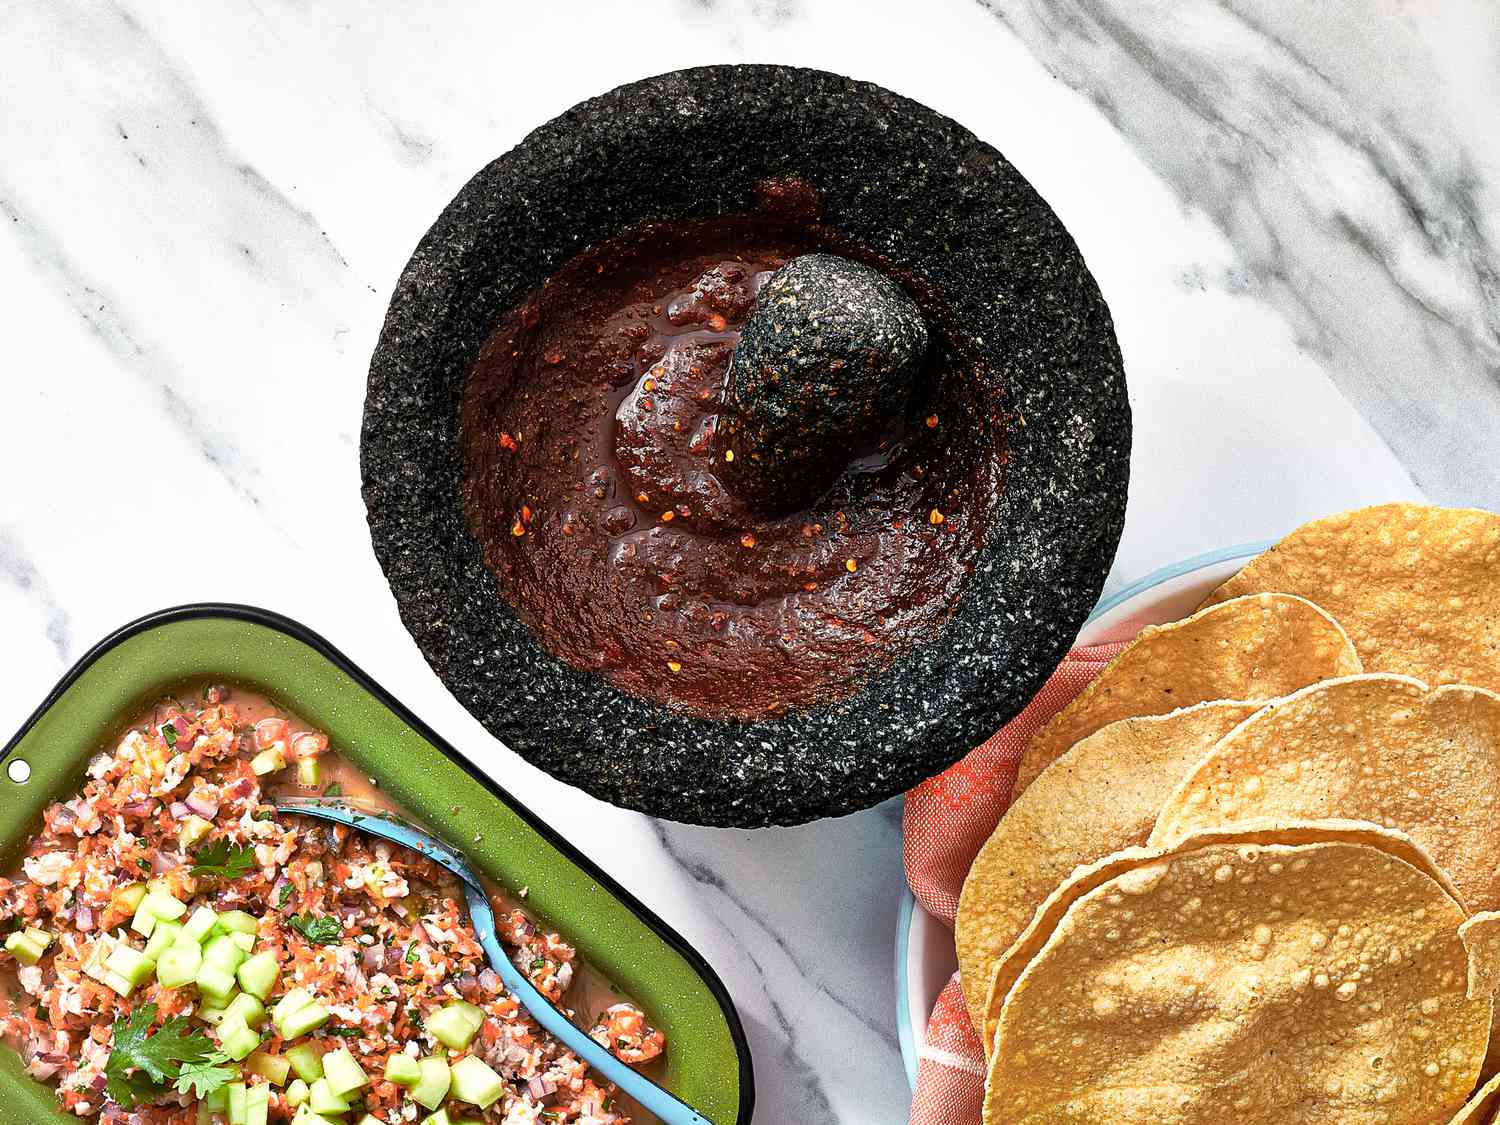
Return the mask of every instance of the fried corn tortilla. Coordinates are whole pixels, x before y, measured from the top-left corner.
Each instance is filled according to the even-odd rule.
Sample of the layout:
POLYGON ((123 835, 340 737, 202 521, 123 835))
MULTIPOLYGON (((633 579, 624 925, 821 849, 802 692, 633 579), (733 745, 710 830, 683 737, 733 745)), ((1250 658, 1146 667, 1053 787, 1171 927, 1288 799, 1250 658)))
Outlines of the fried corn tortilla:
POLYGON ((1259 818, 1310 819, 1335 816, 1381 823, 1407 832, 1449 874, 1470 911, 1500 909, 1500 694, 1462 684, 1431 689, 1416 679, 1390 674, 1370 674, 1318 683, 1266 707, 1223 738, 1185 778, 1163 806, 1149 843, 1163 847, 1200 828, 1259 818))
POLYGON ((1172 624, 1148 627, 1109 664, 1081 694, 1036 733, 1023 755, 1014 791, 1019 794, 1048 766, 1079 740, 1122 718, 1163 714, 1207 700, 1270 700, 1317 681, 1362 672, 1359 658, 1337 621, 1308 600, 1281 594, 1263 594, 1227 601, 1172 624))
POLYGON ((1075 868, 1133 845, 1145 845, 1163 803, 1182 779, 1222 737, 1263 705, 1215 700, 1160 716, 1130 718, 1114 722, 1081 740, 1043 771, 1009 809, 976 857, 963 886, 954 927, 963 993, 976 1028, 982 1031, 993 962, 1021 933, 1039 905, 1075 868))
POLYGON ((1500 1117, 1500 1074, 1486 1083, 1451 1121, 1449 1125, 1493 1125, 1500 1117))
POLYGON ((1459 935, 1465 946, 1468 958, 1467 994, 1470 999, 1493 996, 1500 984, 1500 912, 1487 911, 1473 914, 1459 928, 1459 935))
POLYGON ((1406 834, 1358 821, 1328 819, 1300 822, 1261 820, 1202 830, 1170 847, 1131 847, 1079 868, 1051 893, 1035 913, 1020 937, 997 959, 991 973, 983 1036, 987 1054, 991 1054, 1003 1004, 1019 977, 1047 941, 1071 905, 1088 892, 1127 871, 1197 847, 1215 844, 1254 846, 1273 840, 1282 845, 1335 841, 1377 847, 1415 867, 1439 882, 1452 899, 1458 902, 1458 892, 1445 872, 1406 834))
POLYGON ((1159 858, 1136 862, 1074 898, 1005 997, 986 1084, 985 1125, 1224 1125, 1414 1125, 1444 1121, 1460 1110, 1476 1082, 1492 1022, 1490 1002, 1465 997, 1465 953, 1457 932, 1464 910, 1410 841, 1393 848, 1394 833, 1345 826, 1342 838, 1308 839, 1318 826, 1266 827, 1261 841, 1195 840, 1159 858))
POLYGON ((1347 512, 1304 524, 1209 595, 1206 605, 1218 604, 1253 592, 1274 591, 1298 594, 1322 606, 1342 624, 1355 644, 1366 670, 1409 674, 1434 684, 1462 682, 1500 690, 1500 530, 1500 515, 1475 509, 1450 509, 1398 502, 1347 512))

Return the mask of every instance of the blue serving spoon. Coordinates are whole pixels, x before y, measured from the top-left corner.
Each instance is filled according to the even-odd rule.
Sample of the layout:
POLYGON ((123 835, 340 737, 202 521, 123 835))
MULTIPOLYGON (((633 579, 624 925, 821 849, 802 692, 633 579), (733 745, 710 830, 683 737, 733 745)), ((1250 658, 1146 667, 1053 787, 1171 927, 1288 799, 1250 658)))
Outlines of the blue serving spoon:
POLYGON ((290 797, 276 801, 278 811, 336 822, 396 843, 425 854, 457 876, 462 883, 472 924, 491 964, 509 990, 541 1026, 586 1063, 667 1125, 714 1125, 706 1117, 623 1062, 569 1020, 564 1013, 552 1004, 510 960, 497 938, 494 914, 483 886, 466 859, 443 842, 387 812, 367 812, 340 800, 314 797, 290 797))

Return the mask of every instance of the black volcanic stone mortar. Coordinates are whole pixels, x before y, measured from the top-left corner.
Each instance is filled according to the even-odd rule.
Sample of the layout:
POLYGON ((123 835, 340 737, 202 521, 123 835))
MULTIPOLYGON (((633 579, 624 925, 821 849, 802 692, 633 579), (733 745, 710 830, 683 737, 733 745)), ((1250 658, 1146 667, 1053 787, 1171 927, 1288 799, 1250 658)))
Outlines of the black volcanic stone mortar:
POLYGON ((1131 428, 1122 365, 1108 310, 1074 243, 1051 210, 998 152, 946 117, 879 87, 818 71, 772 66, 716 66, 677 72, 634 83, 577 106, 477 173, 426 234, 397 284, 369 375, 361 448, 363 489, 373 541, 405 624, 442 681, 491 732, 539 767, 610 802, 676 820, 717 825, 791 824, 865 808, 945 768, 1017 713, 1063 657, 1097 596, 1123 528, 1131 428), (547 654, 498 593, 461 508, 457 405, 468 372, 494 325, 578 251, 642 219, 745 213, 755 209, 757 184, 775 176, 801 177, 821 192, 823 221, 937 295, 991 376, 1011 416, 1006 483, 985 549, 950 621, 935 638, 911 648, 843 701, 750 724, 701 720, 625 695, 596 674, 572 669, 547 654))

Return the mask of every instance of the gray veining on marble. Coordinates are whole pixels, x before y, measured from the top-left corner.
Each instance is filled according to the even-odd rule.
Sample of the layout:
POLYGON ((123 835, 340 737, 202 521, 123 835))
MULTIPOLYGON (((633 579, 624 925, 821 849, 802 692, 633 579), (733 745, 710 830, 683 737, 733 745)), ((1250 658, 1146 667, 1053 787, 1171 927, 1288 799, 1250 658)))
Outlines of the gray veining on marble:
POLYGON ((1500 459, 1486 455, 1500 426, 1500 195, 1500 11, 1480 1, 1419 15, 1412 6, 1384 2, 1287 4, 1274 0, 1034 0, 978 0, 1029 45, 1050 70, 1093 102, 1172 186, 1186 206, 1209 215, 1231 241, 1242 269, 1219 283, 1265 296, 1288 318, 1300 342, 1374 425, 1430 497, 1447 503, 1500 505, 1500 459))

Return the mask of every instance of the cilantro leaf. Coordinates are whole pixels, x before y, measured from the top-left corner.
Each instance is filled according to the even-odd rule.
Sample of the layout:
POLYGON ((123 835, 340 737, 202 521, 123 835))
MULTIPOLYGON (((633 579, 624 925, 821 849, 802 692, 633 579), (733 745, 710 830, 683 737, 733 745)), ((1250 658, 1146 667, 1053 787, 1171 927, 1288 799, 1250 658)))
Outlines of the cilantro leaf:
POLYGON ((162 725, 161 732, 170 749, 175 749, 176 744, 179 736, 175 726, 170 722, 162 725))
POLYGON ((292 915, 288 920, 289 925, 303 935, 307 941, 318 944, 335 944, 343 938, 343 927, 336 918, 310 914, 292 915))
POLYGON ((183 1065, 200 1063, 217 1053, 212 1042, 206 1035, 191 1029, 184 1017, 174 1017, 153 1033, 151 1029, 159 1012, 156 1003, 145 1003, 114 1024, 114 1044, 105 1067, 107 1096, 128 1110, 143 1101, 151 1100, 164 1091, 165 1084, 177 1082, 183 1065))
POLYGON ((217 1050, 202 1061, 183 1063, 173 1086, 179 1093, 188 1094, 200 1100, 237 1078, 239 1072, 235 1069, 220 1065, 229 1061, 229 1057, 217 1050))
POLYGON ((221 838, 194 853, 192 871, 194 875, 234 879, 247 874, 255 865, 253 847, 233 843, 226 838, 221 838))

